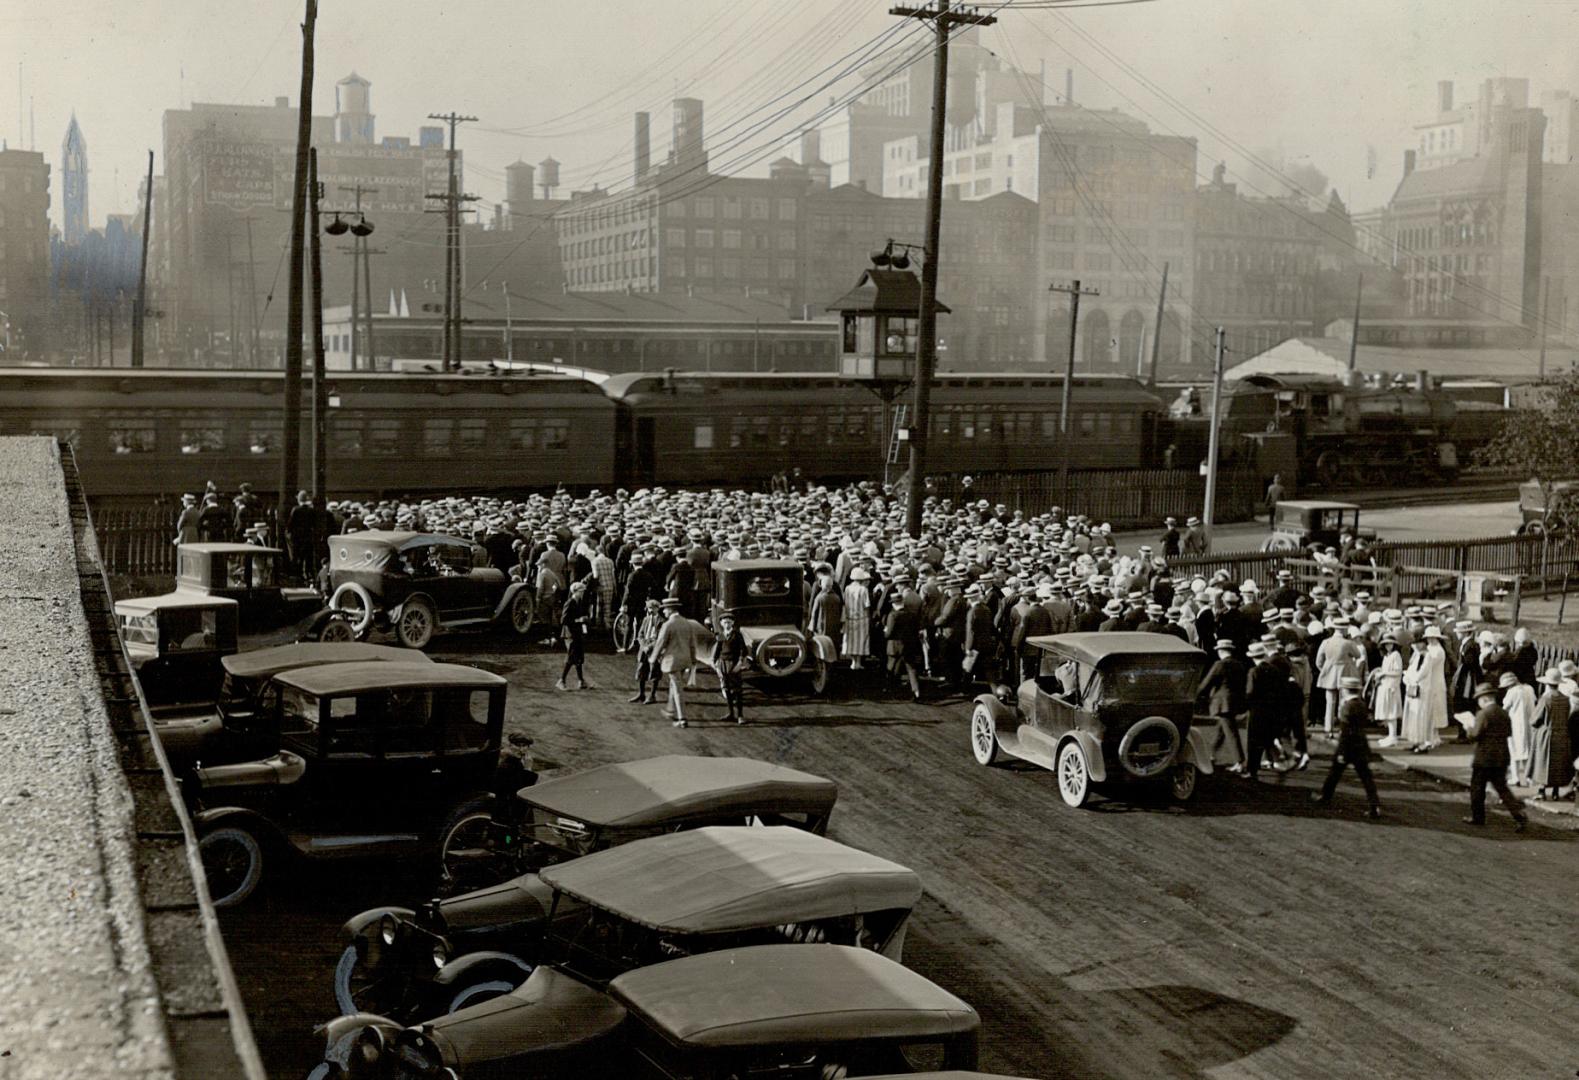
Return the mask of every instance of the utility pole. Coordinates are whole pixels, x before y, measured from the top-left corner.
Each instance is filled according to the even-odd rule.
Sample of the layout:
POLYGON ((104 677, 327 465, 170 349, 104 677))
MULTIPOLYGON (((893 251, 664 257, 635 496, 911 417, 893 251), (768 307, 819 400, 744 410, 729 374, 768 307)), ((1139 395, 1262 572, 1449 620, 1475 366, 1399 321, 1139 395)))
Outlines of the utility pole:
POLYGON ((1072 406, 1072 388, 1075 374, 1079 303, 1081 295, 1100 296, 1099 289, 1083 289, 1080 280, 1076 279, 1070 285, 1062 286, 1056 284, 1049 286, 1049 292, 1069 294, 1071 298, 1071 314, 1066 373, 1062 385, 1059 418, 1060 447, 1059 489, 1061 502, 1067 505, 1070 501, 1068 466, 1070 446, 1069 429, 1072 406))
MULTIPOLYGON (((357 322, 360 310, 359 302, 364 269, 359 260, 364 259, 368 241, 365 235, 358 234, 353 227, 353 289, 350 316, 350 370, 356 370, 360 344, 357 322)), ((353 212, 362 219, 362 194, 377 194, 379 189, 357 183, 353 185, 340 185, 338 190, 353 193, 354 200, 353 212)), ((372 295, 369 287, 366 297, 368 308, 368 328, 367 341, 371 344, 371 313, 372 295)), ((367 368, 372 370, 371 353, 369 353, 370 360, 367 368)))
POLYGON ((227 230, 226 242, 228 338, 229 366, 232 371, 238 368, 238 349, 239 323, 235 285, 238 267, 234 257, 233 238, 227 230))
POLYGON ((250 325, 249 368, 260 368, 260 336, 259 315, 257 303, 256 272, 253 243, 253 219, 249 213, 244 219, 247 233, 248 296, 250 315, 250 325))
POLYGON ((366 344, 367 370, 376 370, 376 356, 373 329, 370 265, 371 257, 376 254, 387 254, 385 250, 369 248, 367 239, 362 237, 362 253, 364 294, 366 298, 364 339, 366 344))
POLYGON ((353 256, 353 295, 351 319, 351 358, 352 370, 356 369, 356 357, 365 353, 366 359, 364 370, 375 370, 372 328, 372 297, 369 266, 371 256, 387 254, 386 250, 369 248, 366 237, 356 237, 351 248, 341 248, 341 253, 353 256), (366 343, 365 349, 359 352, 358 310, 362 312, 363 322, 359 340, 366 343), (358 309, 358 293, 365 297, 365 307, 358 309))
POLYGON ((501 283, 505 309, 505 327, 504 334, 505 356, 507 364, 513 364, 513 334, 509 288, 507 281, 501 283))
POLYGON ((147 270, 151 217, 151 201, 153 181, 154 151, 149 149, 145 193, 145 203, 142 229, 140 262, 138 286, 133 318, 131 366, 135 368, 143 368, 145 359, 144 332, 144 320, 147 301, 147 270))
POLYGON ((1163 329, 1169 270, 1169 263, 1165 261, 1163 267, 1150 357, 1148 385, 1152 387, 1156 386, 1160 345, 1163 329))
POLYGON ((311 409, 313 492, 316 497, 326 497, 326 462, 327 400, 323 327, 323 293, 319 202, 323 192, 318 179, 318 158, 315 146, 310 153, 310 234, 311 328, 313 348, 313 363, 311 379, 312 400, 311 409))
POLYGON ((285 367, 283 382, 284 399, 280 488, 277 508, 278 522, 276 536, 281 542, 288 534, 288 521, 299 476, 302 366, 303 358, 303 275, 307 185, 311 135, 315 24, 317 15, 317 0, 306 0, 305 20, 302 25, 303 45, 297 140, 293 181, 290 244, 288 260, 289 294, 285 367))
POLYGON ((933 22, 936 41, 934 53, 934 81, 930 136, 925 245, 921 276, 920 318, 914 388, 914 414, 911 427, 909 471, 906 512, 906 530, 913 537, 919 537, 929 429, 929 407, 930 385, 936 358, 936 291, 940 260, 939 252, 943 162, 946 121, 949 34, 955 26, 987 26, 997 22, 994 17, 951 9, 951 0, 938 0, 935 7, 918 8, 905 6, 890 8, 891 15, 933 22))
POLYGON ((1544 383, 1546 378, 1547 339, 1547 323, 1549 311, 1550 287, 1550 278, 1546 277, 1543 282, 1543 294, 1539 325, 1540 331, 1539 374, 1539 381, 1544 383))
POLYGON ((456 138, 456 129, 459 123, 477 121, 476 117, 457 114, 453 112, 445 114, 429 114, 428 118, 445 122, 449 125, 448 168, 448 190, 444 195, 428 194, 428 198, 443 200, 446 219, 446 248, 443 370, 447 372, 459 369, 461 349, 460 316, 460 209, 463 202, 476 201, 477 196, 462 194, 458 188, 456 138))
POLYGON ((1356 369, 1357 359, 1357 346, 1359 334, 1360 321, 1361 299, 1363 291, 1363 274, 1358 274, 1357 278, 1356 295, 1347 370, 1352 376, 1356 369))
POLYGON ((1223 378, 1225 347, 1225 330, 1220 325, 1216 330, 1216 344, 1205 491, 1205 502, 1202 521, 1209 551, 1214 518, 1220 435, 1220 406, 1223 378))

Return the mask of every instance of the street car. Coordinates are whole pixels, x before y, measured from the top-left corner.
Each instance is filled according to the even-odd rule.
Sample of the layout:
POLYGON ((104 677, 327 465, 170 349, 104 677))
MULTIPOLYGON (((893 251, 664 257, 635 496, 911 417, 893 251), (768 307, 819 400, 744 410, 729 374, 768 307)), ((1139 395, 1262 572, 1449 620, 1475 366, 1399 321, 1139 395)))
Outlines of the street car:
POLYGON ((343 617, 352 635, 363 640, 373 631, 392 632, 404 647, 424 649, 435 633, 456 630, 484 630, 505 624, 521 636, 530 633, 535 611, 535 596, 528 583, 512 581, 503 570, 492 567, 483 547, 454 537, 411 532, 374 530, 332 537, 329 541, 331 589, 329 608, 343 617))
POLYGON ((406 1022, 457 1010, 520 987, 539 963, 552 960, 594 977, 610 978, 622 971, 680 956, 754 943, 828 941, 871 948, 900 960, 907 917, 922 893, 919 877, 902 866, 806 831, 787 827, 719 826, 653 837, 552 866, 506 885, 426 906, 414 919, 375 923, 354 938, 336 972, 336 996, 342 1015, 365 1011, 406 1022))
POLYGON ((292 853, 310 858, 439 856, 474 822, 488 820, 494 799, 507 683, 503 678, 468 666, 430 663, 359 661, 288 670, 275 676, 265 705, 278 740, 276 751, 258 760, 197 768, 185 790, 191 805, 210 894, 217 907, 244 901, 260 883, 266 856, 292 853))
POLYGON ((446 851, 445 880, 459 890, 493 885, 548 865, 648 836, 711 825, 763 823, 789 825, 824 834, 837 794, 837 784, 822 777, 751 758, 667 755, 603 766, 541 781, 518 791, 512 803, 484 827, 469 827, 461 843, 446 851))
POLYGON ((746 1077, 806 1080, 928 1070, 972 1069, 978 1062, 979 1015, 969 1005, 918 974, 871 950, 833 944, 768 944, 683 957, 625 972, 603 986, 555 965, 542 965, 516 991, 406 1029, 366 1016, 339 1017, 326 1026, 326 1058, 309 1074, 310 1080, 437 1080, 529 1076, 539 1080, 618 1076, 634 1080, 735 1080, 746 1077))
POLYGON ((1198 774, 1212 774, 1211 731, 1192 724, 1196 692, 1207 654, 1172 635, 1135 632, 1094 632, 1032 637, 1028 642, 1042 654, 1041 675, 1021 683, 1017 691, 1004 687, 975 699, 970 726, 971 749, 978 764, 993 765, 1003 755, 1026 760, 1055 771, 1061 798, 1071 807, 1085 806, 1094 787, 1151 782, 1169 782, 1173 796, 1183 802, 1194 796, 1198 774))
POLYGON ((718 561, 712 564, 713 578, 711 625, 716 630, 720 614, 731 612, 746 643, 755 672, 774 678, 790 677, 810 665, 812 690, 821 695, 828 688, 830 667, 837 657, 837 648, 829 636, 809 633, 805 626, 804 569, 794 560, 751 559, 718 561))
POLYGON ((425 653, 415 650, 358 642, 330 642, 297 643, 222 656, 223 677, 214 699, 193 709, 154 714, 154 726, 168 758, 177 768, 200 761, 214 765, 264 756, 278 749, 278 734, 273 724, 276 713, 264 706, 264 693, 275 676, 287 670, 358 661, 431 662, 425 653))
POLYGON ((224 676, 222 661, 237 650, 239 606, 235 600, 179 590, 161 595, 120 600, 113 605, 119 629, 130 664, 156 721, 162 716, 209 705, 216 699, 224 676))
POLYGON ((1325 546, 1338 546, 1342 533, 1346 530, 1373 543, 1376 539, 1376 530, 1359 526, 1359 507, 1352 503, 1317 500, 1286 500, 1276 503, 1272 534, 1260 545, 1263 551, 1298 551, 1313 543, 1325 546))
POLYGON ((177 550, 176 590, 232 599, 240 605, 241 622, 248 630, 281 626, 321 612, 324 608, 323 599, 315 588, 284 586, 283 551, 277 548, 247 544, 206 542, 180 544, 177 550))

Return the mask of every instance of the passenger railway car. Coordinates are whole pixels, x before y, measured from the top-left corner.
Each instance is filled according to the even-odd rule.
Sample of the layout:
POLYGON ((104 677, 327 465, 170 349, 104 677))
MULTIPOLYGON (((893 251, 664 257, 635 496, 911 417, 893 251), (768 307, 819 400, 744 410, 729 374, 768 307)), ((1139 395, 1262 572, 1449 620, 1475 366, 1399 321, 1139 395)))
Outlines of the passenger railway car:
MULTIPOLYGON (((553 375, 496 376, 338 373, 329 376, 328 484, 335 494, 442 491, 451 492, 607 484, 614 472, 615 406, 591 380, 553 375)), ((0 369, 0 434, 46 434, 73 442, 85 489, 90 496, 140 498, 200 489, 207 478, 229 491, 248 480, 262 492, 278 488, 282 437, 281 372, 96 369, 0 369)), ((301 456, 303 485, 311 479, 310 396, 304 381, 301 456)))
MULTIPOLYGON (((618 482, 627 486, 748 482, 798 468, 808 477, 867 478, 882 473, 890 429, 877 396, 863 384, 832 374, 680 373, 628 373, 609 377, 602 388, 620 407, 617 459, 622 467, 618 482)), ((933 386, 930 458, 935 472, 961 473, 1055 468, 1062 378, 1041 375, 951 373, 938 376, 933 386)), ((1152 463, 1161 400, 1131 378, 1078 376, 1072 392, 1072 467, 1138 467, 1152 463)), ((908 390, 895 404, 910 405, 908 390)))

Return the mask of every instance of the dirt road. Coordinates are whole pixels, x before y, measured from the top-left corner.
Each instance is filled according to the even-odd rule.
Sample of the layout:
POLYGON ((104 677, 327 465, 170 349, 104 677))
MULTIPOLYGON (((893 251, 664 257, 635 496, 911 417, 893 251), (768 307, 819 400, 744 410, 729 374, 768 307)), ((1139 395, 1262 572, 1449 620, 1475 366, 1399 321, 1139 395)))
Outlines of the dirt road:
MULTIPOLYGON (((831 702, 748 689, 749 725, 724 724, 716 692, 692 691, 693 726, 674 730, 653 707, 628 706, 629 663, 594 655, 588 671, 598 690, 553 692, 560 657, 548 652, 497 654, 498 643, 450 639, 434 657, 488 667, 511 678, 510 726, 533 734, 540 762, 577 767, 668 752, 753 755, 829 776, 841 784, 831 835, 911 866, 928 891, 907 939, 906 962, 974 1004, 984 1015, 983 1068, 1025 1076, 1123 1080, 1165 1077, 1403 1077, 1456 1078, 1572 1076, 1579 1060, 1579 934, 1575 933, 1576 834, 1543 814, 1522 837, 1499 812, 1483 830, 1464 825, 1465 795, 1411 775, 1383 772, 1384 821, 1365 822, 1363 797, 1350 779, 1331 811, 1309 805, 1324 761, 1279 782, 1226 780, 1201 793, 1187 810, 1156 801, 1102 801, 1078 812, 1062 805, 1051 773, 1029 767, 981 768, 969 756, 965 703, 954 697, 933 705, 836 697, 831 702)), ((300 1077, 319 1047, 309 1028, 330 1016, 337 922, 363 905, 408 900, 420 885, 363 868, 331 875, 306 871, 224 922, 226 937, 272 1072, 300 1077)))

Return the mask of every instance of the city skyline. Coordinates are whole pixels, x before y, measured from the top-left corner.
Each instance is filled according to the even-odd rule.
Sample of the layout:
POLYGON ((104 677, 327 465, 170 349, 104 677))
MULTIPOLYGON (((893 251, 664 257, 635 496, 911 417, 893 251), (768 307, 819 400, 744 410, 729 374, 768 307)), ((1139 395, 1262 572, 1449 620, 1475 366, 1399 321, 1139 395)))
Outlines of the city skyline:
MULTIPOLYGON (((1160 132, 1199 138, 1201 182, 1216 161, 1227 160, 1230 176, 1275 195, 1273 176, 1254 167, 1249 155, 1289 169, 1308 163, 1327 175, 1351 209, 1363 210, 1385 203, 1399 180, 1412 127, 1430 115, 1439 79, 1470 85, 1499 74, 1530 79, 1533 105, 1546 90, 1579 88, 1579 65, 1550 44, 1579 19, 1579 3, 1531 3, 1509 10, 1478 0, 1396 4, 1381 12, 1352 0, 1335 4, 1215 2, 1212 34, 1201 34, 1200 4, 1159 0, 1148 5, 1060 12, 1007 9, 980 41, 1007 63, 1046 75, 1048 99, 1063 93, 1065 68, 1072 68, 1077 103, 1137 114, 1160 132), (1339 32, 1358 19, 1373 28, 1362 40, 1339 32)), ((379 135, 413 136, 428 112, 460 107, 482 118, 464 132, 468 187, 489 203, 503 201, 505 165, 552 156, 564 163, 564 189, 629 184, 629 115, 640 108, 663 116, 673 95, 698 96, 709 105, 709 146, 773 116, 715 167, 759 176, 822 101, 787 108, 798 96, 753 114, 797 82, 878 35, 892 63, 923 45, 906 37, 882 3, 857 7, 818 0, 781 13, 764 5, 657 1, 634 21, 613 5, 590 5, 568 12, 490 13, 490 31, 478 35, 470 4, 451 18, 387 20, 387 9, 357 0, 320 8, 314 114, 333 115, 335 81, 355 70, 371 81, 379 135), (414 42, 440 55, 467 55, 453 73, 422 64, 414 42), (803 41, 801 60, 787 62, 774 45, 803 41), (425 72, 423 85, 401 76, 415 67, 425 72)), ((301 0, 223 10, 165 1, 107 19, 82 0, 67 0, 46 14, 4 16, 0 60, 18 73, 24 99, 12 87, 0 96, 0 135, 13 149, 36 144, 58 170, 56 147, 73 111, 95 151, 88 198, 98 217, 134 211, 143 152, 152 145, 162 175, 162 112, 193 102, 264 105, 298 90, 301 0), (130 54, 146 58, 135 84, 110 88, 103 76, 130 54)), ((669 149, 661 132, 652 146, 657 160, 669 149)), ((63 220, 58 197, 50 208, 54 226, 63 220)))

